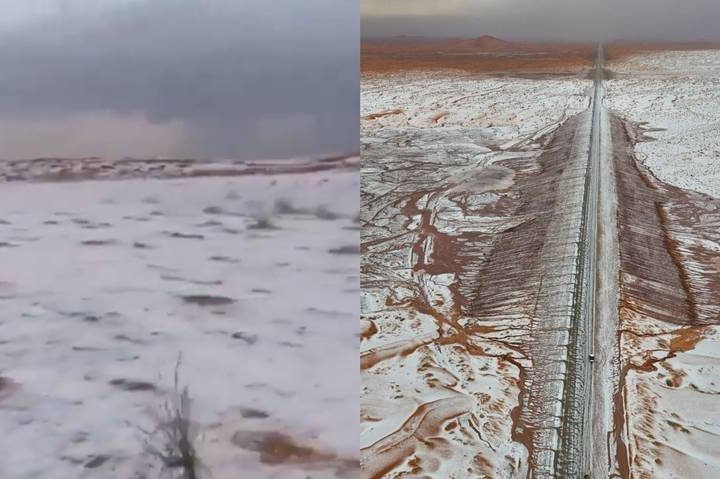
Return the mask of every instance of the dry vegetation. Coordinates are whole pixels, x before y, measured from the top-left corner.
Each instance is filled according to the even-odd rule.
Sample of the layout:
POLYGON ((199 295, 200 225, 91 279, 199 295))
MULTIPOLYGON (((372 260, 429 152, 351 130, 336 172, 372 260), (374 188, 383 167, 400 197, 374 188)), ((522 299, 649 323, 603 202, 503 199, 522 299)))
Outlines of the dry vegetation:
POLYGON ((181 364, 181 357, 178 357, 174 374, 174 388, 171 395, 154 415, 155 428, 151 431, 140 430, 144 433, 144 448, 146 453, 161 463, 163 474, 167 477, 173 477, 181 479, 199 479, 198 470, 200 466, 194 447, 194 434, 192 430, 191 413, 191 402, 188 387, 181 387, 179 381, 179 371, 181 364))

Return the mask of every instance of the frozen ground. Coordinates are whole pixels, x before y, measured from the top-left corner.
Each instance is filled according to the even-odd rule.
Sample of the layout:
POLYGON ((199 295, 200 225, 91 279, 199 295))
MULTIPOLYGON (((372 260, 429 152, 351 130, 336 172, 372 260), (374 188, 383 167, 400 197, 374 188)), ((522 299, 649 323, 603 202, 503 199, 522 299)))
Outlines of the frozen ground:
POLYGON ((656 52, 634 56, 608 65, 616 77, 606 81, 606 105, 631 121, 645 124, 649 136, 656 139, 638 144, 635 149, 645 164, 663 181, 684 188, 720 197, 720 50, 702 51, 674 51, 656 52))
POLYGON ((16 183, 0 185, 0 398, 0 478, 105 478, 158 476, 142 455, 139 427, 150 428, 152 415, 169 395, 177 354, 182 353, 180 381, 189 387, 199 434, 197 446, 201 460, 215 479, 246 477, 287 479, 358 477, 357 376, 347 372, 357 370, 358 224, 358 173, 345 171, 290 175, 154 180, 90 181, 71 183, 16 183), (281 433, 298 445, 277 456, 265 449, 264 436, 281 433))
MULTIPOLYGON (((520 211, 523 204, 537 205, 544 200, 522 197, 517 184, 540 172, 535 161, 547 146, 548 135, 569 118, 587 108, 590 81, 576 77, 539 79, 499 78, 420 73, 362 78, 362 126, 362 340, 361 457, 363 478, 412 478, 525 477, 532 459, 526 446, 534 435, 518 426, 532 407, 520 405, 526 367, 531 369, 529 330, 537 311, 550 306, 551 298, 535 299, 536 283, 531 295, 502 289, 519 269, 512 265, 501 272, 484 262, 493 254, 500 265, 502 255, 512 250, 517 262, 536 257, 532 238, 514 238, 510 230, 530 228, 537 210, 520 211), (505 249, 501 243, 506 238, 514 244, 505 249)), ((542 251, 544 258, 574 245, 566 240, 559 209, 557 217, 546 211, 562 241, 542 251)), ((559 381, 536 382, 533 391, 556 387, 559 381)), ((554 205, 554 193, 540 192, 542 197, 554 205)), ((564 274, 555 274, 546 284, 561 280, 564 274)), ((547 338, 565 334, 557 327, 547 338)), ((556 185, 556 175, 543 183, 556 185)), ((570 289, 559 284, 560 296, 570 289)), ((542 461, 553 458, 544 450, 542 461)), ((565 168, 572 177, 575 168, 565 168)), ((548 356, 548 362, 562 359, 548 356)), ((537 407, 555 407, 547 403, 537 407)))

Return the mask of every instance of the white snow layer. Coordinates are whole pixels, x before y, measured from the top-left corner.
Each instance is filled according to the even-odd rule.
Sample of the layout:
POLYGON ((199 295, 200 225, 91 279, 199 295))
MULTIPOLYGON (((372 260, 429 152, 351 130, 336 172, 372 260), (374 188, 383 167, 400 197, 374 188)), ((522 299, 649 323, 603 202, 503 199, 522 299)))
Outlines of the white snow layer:
MULTIPOLYGON (((358 311, 358 173, 325 173, 249 177, 0 185, 0 375, 4 384, 0 391, 0 478, 88 478, 142 477, 140 428, 152 428, 152 415, 172 391, 174 363, 181 352, 180 383, 188 386, 193 401, 193 417, 201 431, 222 420, 222 426, 258 430, 267 422, 301 440, 308 440, 341 457, 357 458, 359 430, 357 422, 359 378, 358 371, 358 311), (268 419, 243 418, 239 408, 252 408, 268 414, 268 419), (258 218, 270 218, 270 228, 255 228, 258 218)), ((306 478, 301 467, 273 467, 260 463, 256 454, 223 442, 203 443, 202 433, 197 445, 201 458, 222 456, 222 461, 204 463, 214 479, 239 477, 306 478)), ((313 477, 335 477, 332 471, 315 471, 313 477)))
POLYGON ((636 144, 636 151, 644 163, 663 181, 684 188, 720 197, 720 50, 706 51, 672 51, 656 52, 639 55, 608 65, 617 77, 606 81, 606 102, 609 107, 633 122, 642 122, 650 130, 647 134, 656 140, 636 144))

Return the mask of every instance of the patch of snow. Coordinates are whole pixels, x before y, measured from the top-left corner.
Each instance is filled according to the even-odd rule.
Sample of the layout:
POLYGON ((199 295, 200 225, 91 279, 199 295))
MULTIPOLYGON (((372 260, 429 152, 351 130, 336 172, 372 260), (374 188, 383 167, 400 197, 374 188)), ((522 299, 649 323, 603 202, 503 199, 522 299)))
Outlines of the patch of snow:
MULTIPOLYGON (((340 457, 357 458, 359 432, 357 422, 359 380, 351 371, 358 370, 357 303, 359 291, 358 254, 332 254, 331 250, 359 244, 357 226, 359 177, 357 172, 323 172, 292 175, 65 183, 14 183, 0 186, 0 290, 0 374, 10 386, 0 388, 0 450, 0 477, 106 478, 129 477, 137 469, 141 450, 139 427, 152 428, 150 411, 157 410, 171 388, 175 361, 182 352, 181 383, 188 385, 193 401, 193 418, 206 430, 213 424, 233 416, 233 427, 253 428, 262 419, 242 419, 232 411, 250 407, 267 413, 269 422, 303 440, 314 441, 340 457), (273 208, 280 198, 298 211, 279 215, 273 208), (91 461, 98 456, 109 456, 97 466, 91 461), (320 207, 334 216, 315 214, 320 207), (258 227, 264 217, 272 227, 258 227)), ((251 477, 306 478, 305 467, 276 468, 259 463, 258 457, 227 443, 207 443, 200 441, 197 448, 210 459, 217 450, 226 450, 223 464, 205 463, 216 479, 236 477, 239 470, 251 477)), ((313 471, 313 477, 334 477, 334 471, 313 471)))
POLYGON ((720 50, 702 51, 674 51, 656 52, 639 55, 608 65, 616 74, 616 78, 606 81, 606 105, 633 122, 646 123, 647 133, 654 140, 642 142, 636 145, 636 151, 646 166, 663 181, 676 186, 720 197, 720 50))

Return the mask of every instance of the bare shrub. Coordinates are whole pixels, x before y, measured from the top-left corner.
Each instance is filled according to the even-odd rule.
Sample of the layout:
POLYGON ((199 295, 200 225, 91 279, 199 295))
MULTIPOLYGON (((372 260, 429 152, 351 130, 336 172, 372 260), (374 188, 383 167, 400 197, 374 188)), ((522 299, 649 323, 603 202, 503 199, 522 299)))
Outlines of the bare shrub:
POLYGON ((200 479, 199 473, 200 463, 193 445, 196 434, 192 429, 191 420, 191 401, 188 386, 180 387, 179 378, 179 371, 181 364, 181 356, 178 356, 174 373, 174 388, 169 398, 152 415, 155 428, 149 431, 141 429, 143 434, 144 450, 149 456, 161 462, 163 477, 175 479, 200 479))

